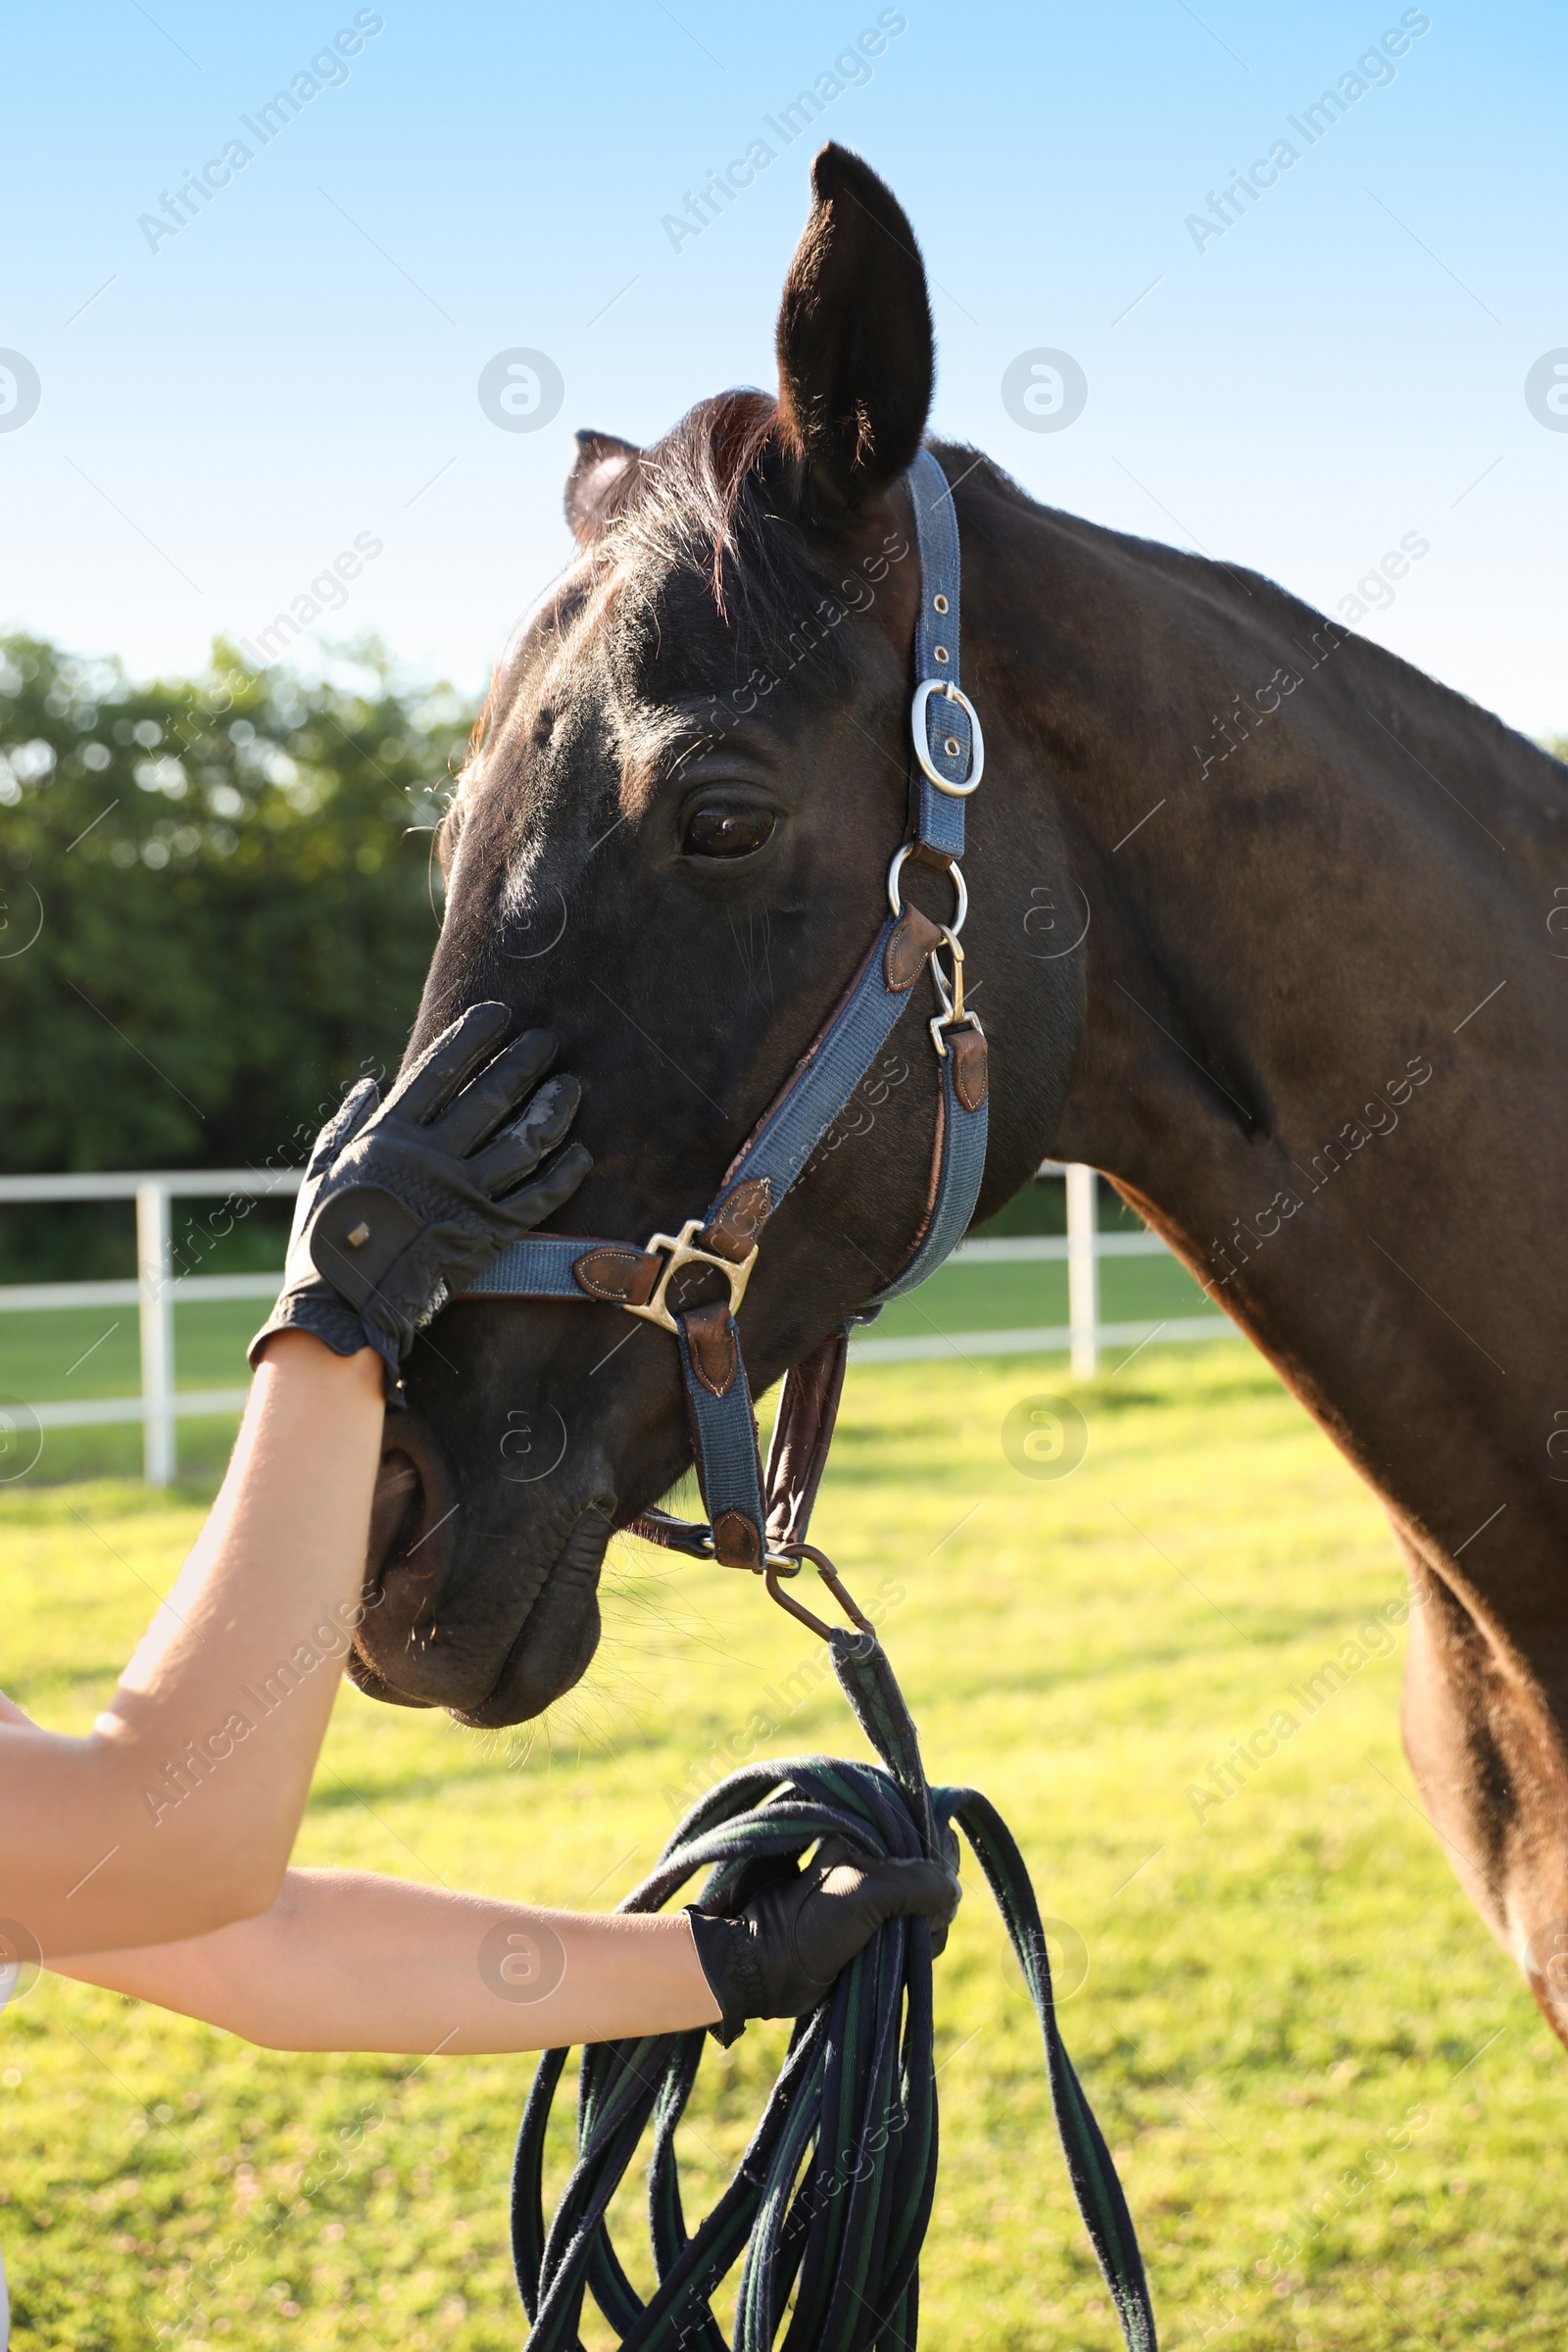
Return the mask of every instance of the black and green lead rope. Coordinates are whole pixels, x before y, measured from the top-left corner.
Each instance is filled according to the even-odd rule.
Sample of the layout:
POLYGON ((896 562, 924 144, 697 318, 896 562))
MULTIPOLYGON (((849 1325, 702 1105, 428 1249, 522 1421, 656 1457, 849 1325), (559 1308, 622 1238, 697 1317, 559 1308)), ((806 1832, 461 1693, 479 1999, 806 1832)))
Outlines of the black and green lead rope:
MULTIPOLYGON (((742 2258, 733 2352, 769 2352, 784 2328, 784 2352, 914 2352, 919 2256, 933 2203, 938 2157, 929 1924, 894 1919, 841 1975, 824 2004, 796 2024, 782 2072, 734 2179, 697 2230, 687 2231, 674 2141, 708 2040, 705 2030, 585 2047, 579 2073, 576 2166, 547 2230, 542 2195, 545 2132, 567 2051, 543 2053, 518 2133, 513 2194, 514 2256, 533 2352, 578 2352, 583 2296, 590 2291, 625 2352, 726 2352, 710 2297, 742 2258), (646 2303, 632 2286, 611 2241, 605 2214, 652 2120, 649 2221, 659 2287, 646 2303)), ((731 1912, 746 1901, 751 1883, 822 1838, 844 1838, 874 1857, 938 1855, 952 1823, 964 1833, 1001 1911, 1040 2022, 1054 2111, 1074 2193, 1131 2352, 1156 2352, 1153 2317, 1133 2225, 1107 2149, 1059 2036, 1038 1903, 1017 1846, 990 1801, 971 1789, 927 1786, 913 1724, 875 1637, 834 1631, 831 1657, 842 1689, 883 1766, 814 1756, 743 1768, 716 1786, 680 1823, 654 1872, 619 1908, 657 1911, 701 1869, 709 1869, 703 1907, 731 1912)))

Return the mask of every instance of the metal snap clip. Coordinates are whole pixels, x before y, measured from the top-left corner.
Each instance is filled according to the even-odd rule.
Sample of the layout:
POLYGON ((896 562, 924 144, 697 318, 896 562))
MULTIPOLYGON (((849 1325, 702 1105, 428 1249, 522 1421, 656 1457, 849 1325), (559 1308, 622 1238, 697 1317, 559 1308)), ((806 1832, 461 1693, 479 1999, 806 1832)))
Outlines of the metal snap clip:
MULTIPOLYGON (((830 1558, 814 1546, 803 1543, 782 1545, 779 1554, 769 1554, 769 1563, 809 1560, 851 1623, 861 1633, 875 1639, 875 1629, 849 1592, 830 1558)), ((831 1641, 833 1629, 778 1587, 780 1574, 789 1572, 787 1566, 769 1564, 764 1567, 764 1577, 769 1594, 779 1605, 824 1641, 831 1641)))

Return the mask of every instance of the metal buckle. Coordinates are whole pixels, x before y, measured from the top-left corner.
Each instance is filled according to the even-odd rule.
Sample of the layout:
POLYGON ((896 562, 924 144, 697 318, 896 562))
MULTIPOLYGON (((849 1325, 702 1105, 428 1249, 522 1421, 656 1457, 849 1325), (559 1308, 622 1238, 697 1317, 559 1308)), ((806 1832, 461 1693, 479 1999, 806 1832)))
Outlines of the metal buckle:
POLYGON ((645 1248, 648 1255, 663 1250, 670 1252, 654 1292, 645 1305, 626 1303, 625 1310, 676 1335, 679 1327, 664 1303, 671 1276, 688 1264, 697 1263, 712 1266, 725 1275, 729 1289, 729 1313, 738 1313, 760 1248, 755 1242, 746 1259, 737 1263, 696 1244, 693 1237, 701 1231, 705 1220, 695 1217, 687 1221, 677 1238, 662 1233, 652 1236, 645 1248))
MULTIPOLYGON (((761 1566, 750 1573, 795 1578, 801 1573, 801 1561, 793 1548, 785 1551, 765 1549, 761 1566)), ((711 1560, 716 1558, 716 1546, 710 1528, 697 1523, 684 1523, 698 1539, 690 1556, 711 1560)), ((633 1533, 639 1532, 633 1525, 633 1533)))
POLYGON ((910 719, 915 756, 922 771, 937 789, 950 797, 964 799, 974 792, 982 779, 985 756, 983 733, 974 706, 954 682, 932 677, 921 682, 915 690, 911 707, 910 719), (926 709, 932 695, 939 695, 960 707, 969 719, 972 735, 970 774, 965 782, 954 782, 942 774, 931 761, 926 724, 926 709))

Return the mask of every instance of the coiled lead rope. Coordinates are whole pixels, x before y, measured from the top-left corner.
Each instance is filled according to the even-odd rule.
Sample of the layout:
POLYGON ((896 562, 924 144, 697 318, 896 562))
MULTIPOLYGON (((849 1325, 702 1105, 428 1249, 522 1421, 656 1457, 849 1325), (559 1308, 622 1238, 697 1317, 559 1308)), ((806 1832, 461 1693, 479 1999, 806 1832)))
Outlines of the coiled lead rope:
MULTIPOLYGON (((532 2329, 528 2352, 578 2352, 583 2296, 589 2291, 626 2352, 725 2352, 710 2298, 742 2259, 733 2352, 769 2352, 785 2326, 784 2352, 914 2352, 920 2252, 933 2204, 938 2157, 929 1921, 892 1919, 839 1977, 827 2000, 796 2025, 784 2066, 735 2178, 695 2232, 686 2230, 675 2151, 676 2129, 693 2090, 707 2038, 706 2030, 586 2046, 579 2073, 576 2164, 548 2230, 541 2198, 546 2129, 567 2051, 542 2054, 517 2137, 513 2199, 514 2264, 532 2329), (611 2241, 605 2215, 650 2122, 654 2123, 648 2216, 660 2286, 646 2303, 632 2286, 611 2241)), ((837 1679, 883 1765, 815 1756, 744 1768, 721 1781, 679 1824, 653 1873, 618 1908, 657 1911, 705 1867, 704 1908, 734 1913, 759 1876, 824 1838, 844 1838, 873 1858, 940 1856, 953 1823, 962 1831, 999 1906, 1041 2026, 1055 2117, 1076 2199, 1131 2352, 1155 2352, 1155 2326, 1135 2232, 1109 2153, 1059 2036, 1038 1902, 1014 1840, 989 1801, 972 1789, 927 1786, 913 1725, 875 1634, 825 1629, 837 1679)))

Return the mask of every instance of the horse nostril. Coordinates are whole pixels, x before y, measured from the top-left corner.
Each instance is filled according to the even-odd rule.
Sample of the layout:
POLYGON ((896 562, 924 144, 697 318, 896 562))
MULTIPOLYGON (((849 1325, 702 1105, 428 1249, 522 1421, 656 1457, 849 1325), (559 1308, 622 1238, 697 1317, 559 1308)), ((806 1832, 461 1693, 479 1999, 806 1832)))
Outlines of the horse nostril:
POLYGON ((416 1539, 418 1523, 423 1514, 423 1484, 417 1464, 402 1449, 389 1446, 383 1453, 372 1499, 367 1562, 367 1579, 373 1582, 390 1559, 409 1550, 416 1539))

